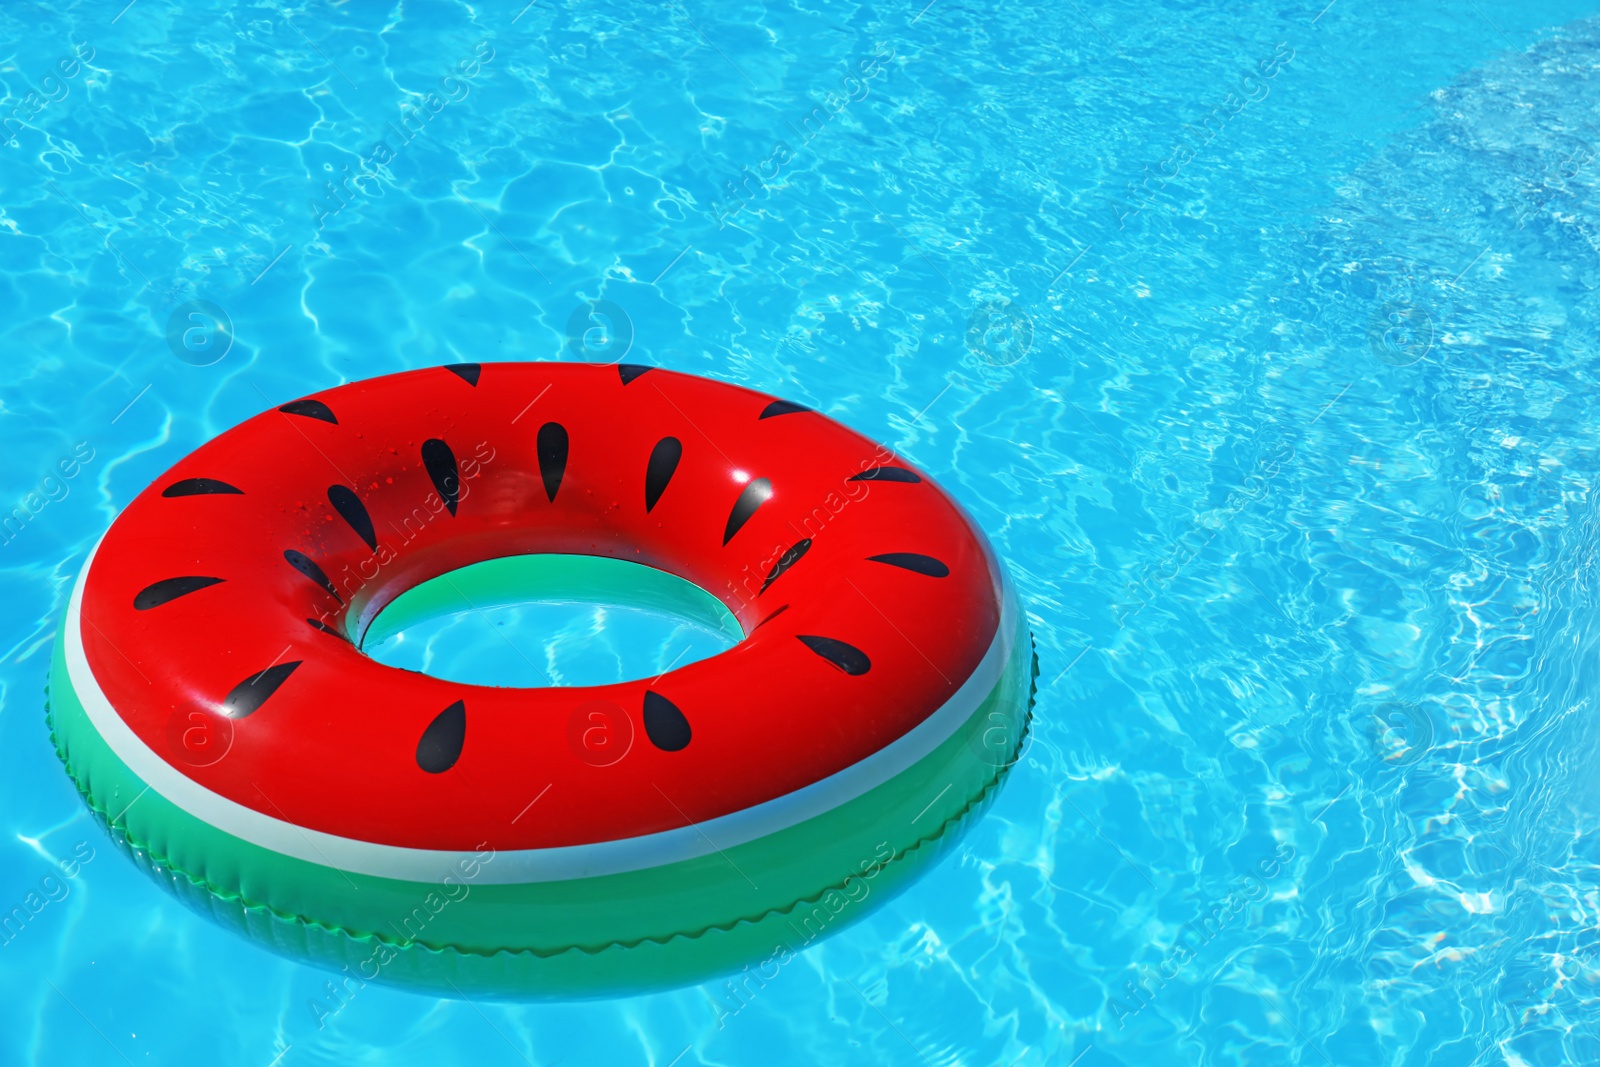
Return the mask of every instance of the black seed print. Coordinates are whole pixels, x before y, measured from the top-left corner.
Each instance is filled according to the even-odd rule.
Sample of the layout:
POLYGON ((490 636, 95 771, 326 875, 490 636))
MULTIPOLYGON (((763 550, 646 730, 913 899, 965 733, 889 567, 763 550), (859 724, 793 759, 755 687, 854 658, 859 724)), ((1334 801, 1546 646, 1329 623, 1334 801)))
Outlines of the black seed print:
POLYGON ((185 595, 216 584, 222 583, 225 579, 215 577, 193 576, 180 576, 161 580, 143 589, 134 597, 134 606, 136 610, 144 611, 160 606, 185 595))
POLYGON ((287 562, 299 572, 317 583, 342 603, 342 598, 334 585, 317 563, 298 551, 292 549, 284 551, 284 556, 287 562))
POLYGON ((335 628, 331 627, 317 619, 307 618, 305 621, 315 629, 349 643, 349 639, 341 632, 335 628))
POLYGON ((764 593, 773 582, 803 557, 811 546, 812 541, 809 537, 796 543, 784 552, 767 576, 758 592, 758 596, 764 593))
POLYGON ((165 488, 161 495, 167 498, 201 495, 222 494, 242 495, 243 491, 227 483, 215 479, 205 478, 190 478, 178 481, 165 488))
POLYGON ((670 752, 679 751, 689 744, 692 731, 686 718, 677 706, 664 697, 647 690, 644 697, 643 716, 646 734, 652 743, 659 749, 670 752))
POLYGON ((438 774, 451 769, 459 758, 464 744, 466 728, 466 721, 464 701, 457 701, 438 714, 424 731, 416 750, 416 760, 419 767, 428 774, 438 774))
POLYGON ((373 522, 367 510, 353 490, 343 485, 336 484, 328 487, 327 494, 330 503, 356 534, 375 552, 378 548, 373 522))
POLYGON ((626 386, 643 374, 655 368, 646 365, 626 364, 618 364, 617 367, 622 384, 626 386))
POLYGON ((904 468, 880 466, 868 469, 850 478, 851 481, 877 481, 907 483, 920 483, 921 479, 917 474, 904 468))
POLYGON ((457 460, 446 442, 440 439, 428 439, 421 447, 422 460, 429 476, 452 516, 457 514, 461 485, 457 460))
POLYGON ((931 577, 942 578, 947 577, 950 572, 948 566, 941 561, 926 555, 914 553, 888 553, 869 557, 869 561, 879 562, 931 577))
POLYGON ((758 478, 747 484, 737 499, 726 523, 722 545, 726 546, 732 538, 748 521, 759 507, 773 495, 771 481, 765 478, 758 478))
POLYGON ((274 665, 243 680, 231 690, 223 702, 222 713, 229 718, 236 719, 244 718, 259 709, 278 689, 303 661, 294 661, 274 665))
POLYGON ((481 365, 476 363, 459 363, 461 364, 444 365, 444 369, 458 376, 472 386, 477 386, 481 373, 481 365))
POLYGON ((799 640, 815 653, 849 675, 858 676, 867 673, 871 668, 870 660, 864 652, 842 641, 827 637, 803 635, 796 635, 799 640))
POLYGON ((661 439, 654 447, 648 460, 645 481, 645 501, 647 513, 651 511, 667 487, 681 459, 683 449, 679 439, 669 436, 661 439))
POLYGON ((768 404, 757 418, 764 419, 786 414, 807 412, 813 409, 784 400, 775 400, 768 404))
POLYGON ((291 402, 281 406, 278 410, 285 413, 316 419, 337 425, 338 421, 331 409, 322 402, 312 399, 304 399, 291 402))
POLYGON ((568 458, 569 440, 568 433, 560 423, 549 422, 540 427, 536 438, 537 453, 542 480, 549 500, 553 502, 562 483, 568 458))
POLYGON ((790 605, 785 604, 775 610, 760 622, 752 629, 752 633, 764 626, 773 619, 788 609, 790 605))

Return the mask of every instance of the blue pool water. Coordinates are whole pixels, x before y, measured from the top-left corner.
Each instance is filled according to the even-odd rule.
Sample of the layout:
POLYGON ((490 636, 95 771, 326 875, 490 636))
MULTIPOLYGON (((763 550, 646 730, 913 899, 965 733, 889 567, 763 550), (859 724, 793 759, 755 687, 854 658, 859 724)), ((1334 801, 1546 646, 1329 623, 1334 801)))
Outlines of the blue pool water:
MULTIPOLYGON (((0 7, 0 331, 0 508, 13 517, 0 548, 0 910, 21 904, 65 863, 72 871, 0 951, 0 1064, 872 1065, 1600 1064, 1600 708, 1594 704, 1600 349, 1600 26, 1594 5, 1557 0, 990 4, 617 3, 93 3, 0 7), (1033 742, 990 816, 927 878, 866 921, 812 948, 745 1002, 717 984, 633 999, 566 1005, 466 1004, 368 986, 330 1015, 324 973, 272 956, 184 910, 113 851, 60 771, 44 728, 41 688, 66 586, 100 531, 138 490, 200 442, 267 406, 357 377, 458 360, 616 358, 712 375, 809 404, 889 444, 956 493, 1014 568, 1043 668, 1033 742)), ((475 651, 441 643, 433 670, 475 651)))
MULTIPOLYGON (((721 603, 689 583, 640 564, 610 559, 618 581, 631 597, 621 604, 593 585, 569 591, 536 581, 522 587, 506 584, 468 596, 446 575, 448 605, 408 624, 395 624, 390 613, 399 606, 392 602, 363 635, 360 647, 379 663, 471 684, 513 687, 596 686, 655 677, 731 648, 741 637, 739 624, 721 603), (660 602, 638 602, 641 584, 664 579, 698 597, 703 611, 685 615, 660 602)), ((547 556, 542 559, 562 564, 568 557, 547 556)))
POLYGON ((604 685, 631 679, 654 677, 730 648, 733 641, 708 628, 652 611, 639 611, 626 605, 560 601, 472 606, 416 625, 382 643, 363 646, 370 655, 386 664, 470 684, 507 686, 604 685))

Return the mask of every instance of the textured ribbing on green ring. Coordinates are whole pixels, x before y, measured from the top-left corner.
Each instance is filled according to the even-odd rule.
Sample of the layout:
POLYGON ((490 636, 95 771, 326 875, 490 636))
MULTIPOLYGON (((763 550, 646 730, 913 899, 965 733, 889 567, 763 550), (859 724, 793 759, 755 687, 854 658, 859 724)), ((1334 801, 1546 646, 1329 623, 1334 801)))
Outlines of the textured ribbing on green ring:
POLYGON ((418 621, 491 605, 535 600, 626 605, 691 619, 738 642, 745 635, 735 618, 715 596, 691 582, 643 563, 579 554, 529 554, 492 559, 454 570, 410 588, 385 607, 373 621, 360 642, 368 648, 418 621))
POLYGON ((770 956, 780 944, 796 951, 821 932, 832 933, 865 914, 936 858, 989 800, 1025 735, 1037 669, 1020 611, 1014 652, 998 684, 956 733, 920 763, 852 801, 797 826, 707 856, 635 872, 555 882, 492 885, 466 880, 468 896, 446 904, 443 883, 399 881, 340 871, 253 846, 176 807, 124 766, 93 727, 69 683, 60 634, 53 661, 49 713, 57 751, 90 807, 138 862, 194 908, 280 951, 371 978, 472 995, 589 997, 688 983, 770 956), (874 859, 891 851, 895 859, 874 870, 874 859))

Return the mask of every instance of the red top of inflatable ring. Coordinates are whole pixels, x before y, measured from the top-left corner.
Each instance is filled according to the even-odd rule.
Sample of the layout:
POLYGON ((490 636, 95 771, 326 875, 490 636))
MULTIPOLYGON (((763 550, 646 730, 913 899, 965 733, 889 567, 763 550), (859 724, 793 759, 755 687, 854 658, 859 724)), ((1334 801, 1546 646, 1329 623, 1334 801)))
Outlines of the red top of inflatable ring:
POLYGON ((727 384, 635 365, 492 363, 422 369, 341 386, 254 417, 196 450, 130 503, 99 546, 83 591, 82 632, 87 660, 103 692, 142 741, 192 780, 257 812, 344 837, 417 848, 472 849, 492 830, 498 848, 576 845, 684 827, 773 799, 845 768, 903 735, 948 699, 979 663, 999 627, 999 572, 985 541, 945 493, 881 447, 813 411, 727 384), (577 552, 642 562, 685 577, 722 598, 748 634, 732 649, 659 677, 600 687, 516 689, 466 685, 380 665, 351 643, 393 597, 424 580, 479 560, 532 552, 577 552), (579 708, 599 699, 628 717, 636 740, 625 758, 604 767, 579 757, 569 731, 579 708), (227 739, 213 763, 184 749, 184 734, 199 720, 227 739), (538 817, 517 818, 538 795, 538 817))

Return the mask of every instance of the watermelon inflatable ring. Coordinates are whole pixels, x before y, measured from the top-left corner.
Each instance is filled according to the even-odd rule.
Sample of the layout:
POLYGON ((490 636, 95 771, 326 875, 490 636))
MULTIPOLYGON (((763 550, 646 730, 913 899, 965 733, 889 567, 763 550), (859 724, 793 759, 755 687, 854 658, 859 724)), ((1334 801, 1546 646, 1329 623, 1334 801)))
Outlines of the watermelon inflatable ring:
POLYGON ((766 970, 864 914, 939 856, 988 803, 1023 747, 1037 671, 1023 613, 986 539, 947 494, 882 448, 809 409, 719 382, 637 365, 490 363, 428 368, 340 386, 253 417, 194 451, 133 500, 91 552, 70 595, 52 664, 49 719, 59 755, 88 805, 135 861, 192 906, 279 951, 346 973, 346 983, 381 979, 464 996, 590 997, 684 984, 749 965, 766 970), (729 650, 651 678, 593 687, 502 688, 464 684, 380 664, 361 647, 421 617, 551 587, 723 614, 742 638, 729 650))

